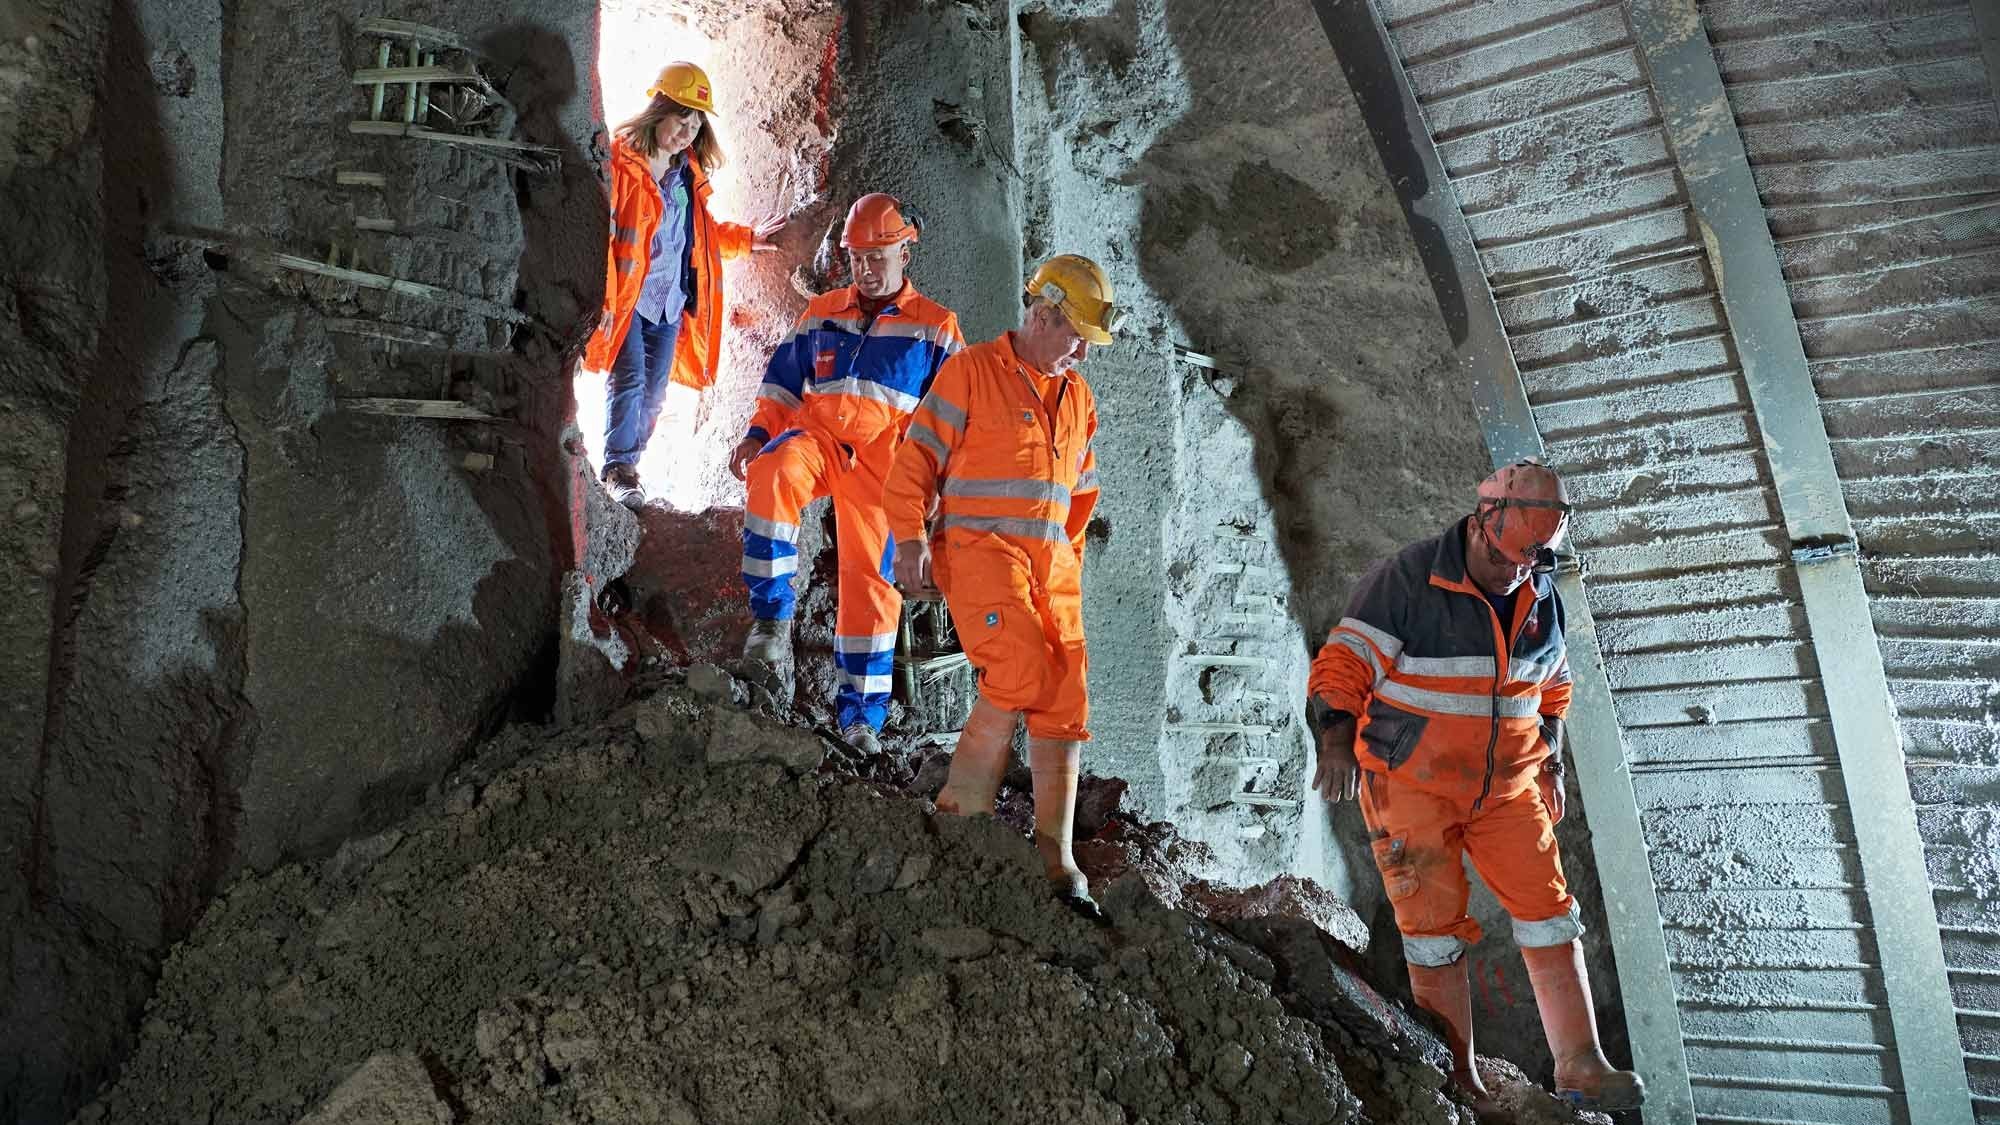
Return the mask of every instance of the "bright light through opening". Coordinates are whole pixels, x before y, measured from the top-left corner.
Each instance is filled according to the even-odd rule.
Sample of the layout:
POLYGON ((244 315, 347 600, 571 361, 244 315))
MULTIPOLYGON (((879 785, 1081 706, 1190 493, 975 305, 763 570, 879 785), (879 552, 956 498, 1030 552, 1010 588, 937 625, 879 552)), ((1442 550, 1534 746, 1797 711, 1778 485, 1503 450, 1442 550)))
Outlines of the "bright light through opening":
MULTIPOLYGON (((644 109, 649 99, 645 92, 662 67, 675 60, 692 61, 709 73, 717 86, 718 121, 726 149, 729 141, 727 92, 732 83, 716 73, 715 46, 689 19, 662 0, 604 0, 600 8, 599 80, 605 120, 611 129, 644 109)), ((698 467, 692 455, 700 396, 688 388, 669 385, 656 427, 638 468, 651 498, 685 511, 705 507, 698 483, 698 467)), ((606 372, 579 369, 574 386, 578 420, 593 469, 602 469, 607 392, 606 372)), ((715 177, 711 209, 719 217, 739 214, 737 192, 729 168, 715 177)))

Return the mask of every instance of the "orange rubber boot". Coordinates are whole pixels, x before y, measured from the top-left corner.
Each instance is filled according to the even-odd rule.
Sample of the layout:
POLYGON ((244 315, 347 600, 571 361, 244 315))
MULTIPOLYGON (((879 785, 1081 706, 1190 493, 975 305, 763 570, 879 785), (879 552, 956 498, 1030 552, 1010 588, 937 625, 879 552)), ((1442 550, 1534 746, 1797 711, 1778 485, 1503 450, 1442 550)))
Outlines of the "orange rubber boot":
POLYGON ((1555 1067, 1555 1096, 1582 1108, 1622 1110, 1640 1107, 1644 1098, 1644 1085, 1636 1073, 1614 1069, 1602 1053, 1580 939, 1556 946, 1522 949, 1555 1067))
POLYGON ((1443 1020, 1447 1030, 1447 1044, 1453 1059, 1453 1081, 1480 1109, 1490 1105, 1490 1095, 1479 1077, 1473 1047, 1474 1041, 1468 967, 1463 957, 1447 966, 1431 967, 1412 964, 1407 965, 1413 994, 1419 1006, 1443 1020))
POLYGON ((975 703, 958 740, 945 786, 935 802, 940 812, 964 816, 992 813, 1001 779, 1007 767, 1013 734, 1020 714, 995 707, 982 697, 975 703))
POLYGON ((1064 898, 1088 898, 1088 883, 1073 859, 1073 825, 1080 770, 1081 742, 1031 737, 1029 744, 1029 758, 1033 781, 1035 816, 1035 841, 1043 860, 1045 872, 1064 898))

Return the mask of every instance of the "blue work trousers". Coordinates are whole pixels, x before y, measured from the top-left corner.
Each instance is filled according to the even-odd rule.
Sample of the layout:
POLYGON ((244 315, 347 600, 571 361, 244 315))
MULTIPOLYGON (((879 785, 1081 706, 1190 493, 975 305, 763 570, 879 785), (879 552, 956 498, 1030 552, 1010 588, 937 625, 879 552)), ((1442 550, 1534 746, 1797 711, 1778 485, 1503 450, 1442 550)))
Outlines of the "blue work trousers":
POLYGON ((608 375, 608 402, 604 448, 604 465, 637 465, 645 449, 662 406, 671 374, 682 317, 677 312, 654 325, 635 313, 608 375))

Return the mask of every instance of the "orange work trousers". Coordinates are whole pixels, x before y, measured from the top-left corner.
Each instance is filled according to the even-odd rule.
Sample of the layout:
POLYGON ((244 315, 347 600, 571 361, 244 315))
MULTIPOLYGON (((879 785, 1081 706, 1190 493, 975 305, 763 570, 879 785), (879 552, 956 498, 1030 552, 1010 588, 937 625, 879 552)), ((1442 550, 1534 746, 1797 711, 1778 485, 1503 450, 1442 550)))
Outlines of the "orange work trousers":
POLYGON ((1568 894, 1551 817, 1534 785, 1509 796, 1490 796, 1476 813, 1468 802, 1441 797, 1398 782, 1390 774, 1363 771, 1360 806, 1371 835, 1371 845, 1410 963, 1435 967, 1452 963, 1483 935, 1480 926, 1467 913, 1469 886, 1462 858, 1469 854, 1480 877, 1512 918, 1518 943, 1530 947, 1557 945, 1581 935, 1573 898, 1568 894))
POLYGON ((980 695, 996 708, 1024 713, 1030 737, 1079 741, 1088 739, 1087 653, 1082 621, 1080 569, 1069 542, 1022 541, 988 532, 951 527, 934 544, 934 578, 943 593, 965 652, 979 674, 980 695))

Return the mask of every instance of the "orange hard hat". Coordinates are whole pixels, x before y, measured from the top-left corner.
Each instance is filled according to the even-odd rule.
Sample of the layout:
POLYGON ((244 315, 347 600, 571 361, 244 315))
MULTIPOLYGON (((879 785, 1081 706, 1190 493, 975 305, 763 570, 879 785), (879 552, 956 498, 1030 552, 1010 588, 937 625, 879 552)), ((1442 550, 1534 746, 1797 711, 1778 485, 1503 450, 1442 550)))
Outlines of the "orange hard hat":
POLYGON ((693 62, 677 61, 665 66, 647 91, 648 98, 666 96, 680 105, 711 115, 715 113, 711 85, 705 72, 693 62))
POLYGON ((920 231, 916 223, 907 219, 899 201, 889 194, 877 192, 861 196, 852 206, 845 222, 841 242, 843 248, 869 249, 892 246, 905 241, 916 242, 920 231))
POLYGON ((1533 565, 1542 570, 1553 569, 1553 552, 1563 539, 1571 510, 1561 478, 1549 467, 1533 461, 1522 461, 1497 470, 1479 485, 1474 520, 1482 538, 1503 558, 1515 565, 1533 565))

